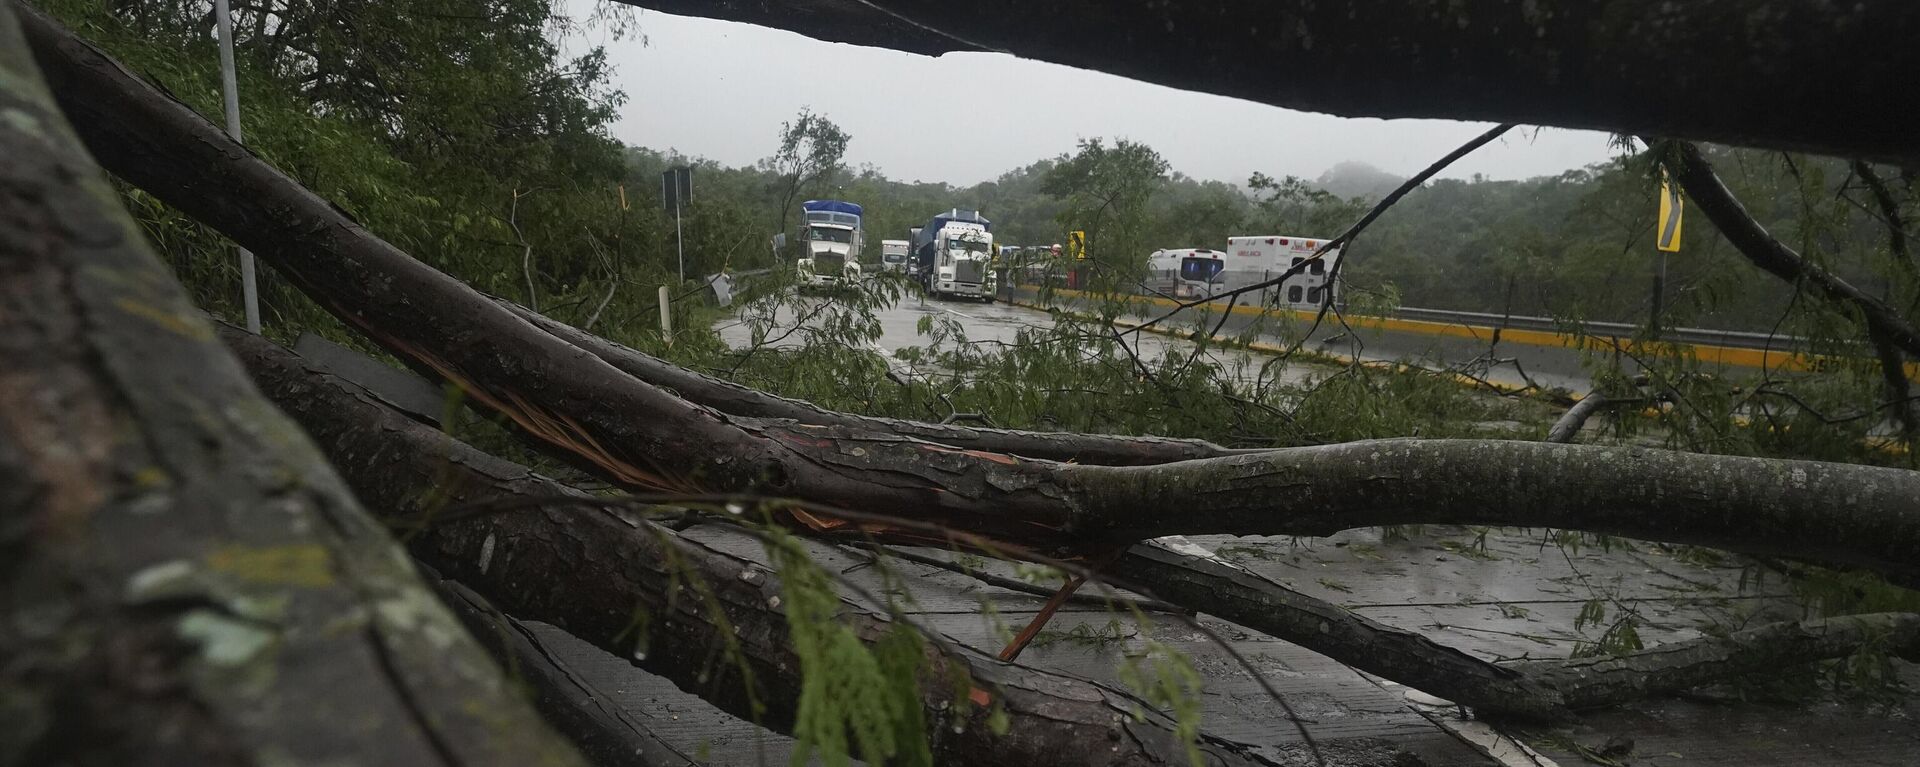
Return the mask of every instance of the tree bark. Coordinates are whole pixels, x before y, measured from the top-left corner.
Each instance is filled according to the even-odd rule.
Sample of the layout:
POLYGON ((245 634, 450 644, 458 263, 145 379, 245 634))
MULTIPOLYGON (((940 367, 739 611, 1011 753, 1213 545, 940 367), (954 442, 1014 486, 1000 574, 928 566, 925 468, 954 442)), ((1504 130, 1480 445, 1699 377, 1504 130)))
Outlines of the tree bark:
POLYGON ((1819 660, 1845 657, 1868 648, 1920 662, 1920 615, 1901 613, 1879 613, 1763 625, 1721 637, 1707 637, 1657 646, 1631 655, 1528 663, 1519 666, 1528 676, 1559 691, 1568 705, 1577 708, 1602 707, 1745 676, 1776 672, 1781 668, 1819 660))
POLYGON ((1866 325, 1871 336, 1884 339, 1914 357, 1920 357, 1920 331, 1893 308, 1805 258, 1772 236, 1745 208, 1725 185, 1696 146, 1687 142, 1673 142, 1673 152, 1664 162, 1686 193, 1738 251, 1756 266, 1791 284, 1808 284, 1823 297, 1848 311, 1857 312, 1866 325))
POLYGON ((1010 454, 1029 458, 1103 465, 1141 465, 1252 452, 1225 448, 1203 440, 980 428, 875 417, 826 410, 808 402, 781 397, 694 372, 554 320, 507 301, 496 299, 504 308, 563 341, 589 352, 634 378, 671 391, 686 400, 736 416, 769 419, 788 419, 807 424, 841 426, 879 433, 887 433, 967 449, 1010 454))
POLYGON ((949 535, 926 532, 929 524, 1058 554, 1084 554, 1155 536, 1204 533, 1324 535, 1348 528, 1411 523, 1548 526, 1807 558, 1902 575, 1920 574, 1920 473, 1864 466, 1688 454, 1655 450, 1475 440, 1392 440, 1300 448, 1138 467, 1079 465, 1027 459, 846 428, 734 417, 682 401, 527 323, 460 282, 425 266, 359 227, 184 107, 135 79, 102 54, 43 19, 29 24, 33 43, 60 97, 102 162, 136 185, 237 239, 340 317, 411 363, 465 387, 474 400, 505 415, 540 444, 584 460, 609 478, 632 487, 777 496, 913 521, 914 525, 854 524, 845 518, 789 507, 780 512, 785 523, 819 534, 852 532, 902 543, 950 545, 949 535))
MULTIPOLYGON (((546 621, 669 680, 729 712, 784 732, 790 727, 801 687, 800 662, 792 652, 775 573, 649 522, 633 522, 590 503, 567 503, 585 495, 486 454, 400 415, 350 384, 307 370, 292 353, 250 335, 230 333, 227 339, 271 397, 307 428, 363 498, 398 522, 429 520, 449 509, 482 501, 523 500, 527 508, 431 524, 409 542, 415 555, 520 618, 546 621), (736 641, 752 682, 718 652, 736 641), (723 614, 729 628, 715 626, 715 608, 723 614), (708 597, 689 584, 704 584, 708 597)), ((937 764, 1157 765, 1184 763, 1170 722, 1125 692, 928 643, 922 689, 937 764), (984 708, 955 705, 951 673, 961 672, 1009 713, 1009 730, 994 736, 984 708)), ((889 621, 849 601, 843 619, 870 642, 885 634, 889 621)), ((1202 737, 1203 750, 1221 765, 1264 763, 1237 744, 1202 737)), ((1380 748, 1372 743, 1352 743, 1349 748, 1380 748)))
POLYGON ((1544 441, 1551 443, 1572 443, 1589 419, 1603 408, 1613 404, 1613 400, 1600 391, 1596 389, 1569 408, 1549 429, 1544 441))
POLYGON ((1662 135, 1896 161, 1920 157, 1920 144, 1900 121, 1885 119, 1888 94, 1908 92, 1920 63, 1920 7, 1898 0, 1837 4, 1811 0, 1620 0, 1604 3, 1542 3, 1535 0, 1419 1, 1389 3, 1327 3, 1244 0, 1154 3, 977 3, 964 15, 935 0, 783 0, 620 0, 627 4, 673 13, 759 24, 833 41, 936 55, 951 51, 997 51, 1161 84, 1303 110, 1353 117, 1418 117, 1533 124, 1662 135))
POLYGON ((1888 229, 1890 255, 1898 268, 1910 275, 1920 275, 1920 265, 1914 262, 1910 253, 1905 221, 1900 209, 1900 204, 1894 197, 1886 184, 1869 162, 1854 159, 1849 165, 1872 195, 1879 210, 1883 225, 1888 229))
MULTIPOLYGON (((1911 255, 1905 221, 1898 202, 1869 162, 1856 160, 1851 163, 1853 171, 1867 187, 1874 199, 1888 233, 1889 255, 1895 266, 1910 278, 1920 278, 1920 264, 1916 264, 1911 255)), ((1913 401, 1904 356, 1882 334, 1869 338, 1881 363, 1882 376, 1890 403, 1901 426, 1903 435, 1910 443, 1920 434, 1920 404, 1913 401)))
POLYGON ((485 648, 507 669, 512 679, 524 682, 541 714, 572 741, 595 767, 697 767, 700 763, 659 738, 645 725, 625 713, 600 690, 550 653, 542 642, 521 622, 501 613, 477 593, 428 569, 421 574, 436 589, 441 599, 485 648))
POLYGON ((264 401, 142 240, 138 229, 57 111, 28 54, 10 3, 0 7, 0 556, 0 655, 1 761, 8 764, 223 765, 264 764, 570 765, 582 762, 508 687, 495 667, 419 581, 385 531, 367 517, 299 430, 264 401))
POLYGON ((1107 531, 1135 539, 1177 534, 1220 533, 1322 536, 1357 527, 1429 523, 1574 529, 1749 552, 1803 556, 1891 573, 1912 574, 1920 545, 1920 473, 1854 465, 1696 454, 1628 447, 1565 445, 1515 441, 1394 439, 1279 450, 1261 454, 1143 467, 1056 466, 1051 473, 1080 514, 1074 528, 1095 536, 1107 531))

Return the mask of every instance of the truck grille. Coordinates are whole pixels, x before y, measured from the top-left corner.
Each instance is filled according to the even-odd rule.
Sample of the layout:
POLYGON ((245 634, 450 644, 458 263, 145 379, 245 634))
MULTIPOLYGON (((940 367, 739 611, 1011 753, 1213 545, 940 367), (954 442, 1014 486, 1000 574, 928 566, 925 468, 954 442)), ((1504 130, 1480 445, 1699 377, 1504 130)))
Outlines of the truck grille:
POLYGON ((979 261, 966 260, 957 262, 955 266, 955 281, 966 283, 983 283, 983 266, 979 261))
POLYGON ((845 260, 843 255, 832 253, 816 253, 814 259, 814 273, 821 276, 840 277, 844 269, 845 260))

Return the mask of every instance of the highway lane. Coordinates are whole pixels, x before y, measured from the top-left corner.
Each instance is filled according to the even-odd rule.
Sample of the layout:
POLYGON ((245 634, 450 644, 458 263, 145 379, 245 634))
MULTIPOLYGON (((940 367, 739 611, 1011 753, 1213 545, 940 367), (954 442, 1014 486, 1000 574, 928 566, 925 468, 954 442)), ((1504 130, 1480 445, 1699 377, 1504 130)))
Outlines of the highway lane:
MULTIPOLYGON (((986 303, 970 301, 928 300, 914 294, 874 314, 883 332, 872 348, 904 369, 893 354, 903 348, 928 345, 932 340, 918 331, 921 320, 927 317, 957 323, 969 344, 1015 344, 1022 329, 1051 329, 1054 320, 1047 312, 1006 302, 986 303)), ((1256 351, 1214 348, 1209 353, 1231 380, 1250 386, 1259 375, 1259 367, 1272 357, 1256 351)), ((1151 363, 1172 351, 1187 352, 1194 344, 1164 335, 1147 333, 1128 336, 1128 342, 1142 359, 1151 363)), ((828 298, 807 298, 798 312, 793 306, 782 306, 774 316, 774 328, 767 337, 778 338, 828 298)), ((736 316, 719 322, 715 327, 725 341, 739 349, 752 345, 751 331, 746 321, 736 316)), ((1332 367, 1304 361, 1279 372, 1279 381, 1296 382, 1332 371, 1332 367)), ((807 342, 804 330, 767 344, 773 348, 798 346, 807 342)), ((1269 380, 1276 378, 1270 370, 1269 380)))

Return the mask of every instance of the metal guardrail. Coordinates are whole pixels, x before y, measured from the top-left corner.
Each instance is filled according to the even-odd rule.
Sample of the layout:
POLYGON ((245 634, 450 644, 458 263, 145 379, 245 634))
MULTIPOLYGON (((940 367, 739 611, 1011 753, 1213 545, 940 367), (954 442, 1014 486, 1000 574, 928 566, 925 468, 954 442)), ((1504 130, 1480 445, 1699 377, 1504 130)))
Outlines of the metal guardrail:
MULTIPOLYGON (((1627 338, 1641 334, 1642 326, 1628 323, 1597 321, 1569 322, 1548 317, 1499 314, 1403 306, 1383 318, 1435 323, 1469 328, 1525 330, 1559 334, 1581 334, 1598 337, 1627 338)), ((1687 345, 1770 351, 1789 353, 1804 346, 1804 339, 1791 335, 1702 328, 1673 328, 1662 331, 1661 340, 1687 345)), ((1038 288, 1030 285, 1003 285, 1003 291, 1015 288, 1038 288)))
MULTIPOLYGON (((1393 313, 1393 318, 1488 328, 1506 328, 1559 333, 1582 333, 1595 336, 1628 337, 1641 332, 1640 326, 1624 323, 1590 321, 1577 323, 1570 323, 1546 317, 1505 315, 1412 307, 1402 307, 1393 313)), ((1675 328, 1662 333, 1663 340, 1692 345, 1706 345, 1738 348, 1787 350, 1796 347, 1800 341, 1797 337, 1750 332, 1696 328, 1675 328)))

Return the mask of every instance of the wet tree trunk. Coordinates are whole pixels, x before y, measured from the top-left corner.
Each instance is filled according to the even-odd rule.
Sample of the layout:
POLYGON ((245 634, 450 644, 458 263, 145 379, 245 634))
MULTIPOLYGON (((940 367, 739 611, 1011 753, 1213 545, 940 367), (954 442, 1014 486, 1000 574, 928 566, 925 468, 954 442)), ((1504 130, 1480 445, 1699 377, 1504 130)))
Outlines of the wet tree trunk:
POLYGON ((1033 460, 842 427, 735 417, 689 403, 533 326, 463 284, 406 256, 231 141, 220 131, 49 22, 29 23, 33 44, 67 109, 102 162, 128 180, 246 244, 332 312, 411 363, 465 387, 474 400, 505 415, 538 444, 581 460, 628 487, 777 496, 912 521, 891 526, 787 507, 784 522, 820 535, 848 531, 905 543, 949 544, 941 527, 1044 552, 1076 555, 1161 535, 1206 533, 1321 535, 1356 527, 1416 523, 1548 526, 1807 558, 1904 575, 1920 574, 1920 473, 1864 466, 1688 454, 1653 450, 1478 440, 1393 440, 1301 448, 1146 466, 1096 466, 1033 460))
POLYGON ((1590 418, 1602 409, 1617 404, 1613 399, 1596 389, 1577 402, 1552 424, 1545 438, 1546 443, 1572 443, 1590 418))
POLYGON ((1262 576, 1216 558, 1180 551, 1152 543, 1132 547, 1111 569, 1127 584, 1137 584, 1149 593, 1293 643, 1353 667, 1481 711, 1538 719, 1559 719, 1568 715, 1556 692, 1513 669, 1497 666, 1412 632, 1380 624, 1327 601, 1293 591, 1262 576))
POLYGON ((508 671, 510 680, 524 683, 541 714, 567 737, 597 767, 696 767, 700 763, 659 738, 642 722, 636 720, 598 688, 559 659, 523 623, 499 612, 479 594, 425 567, 422 577, 435 587, 442 600, 476 638, 508 671))
POLYGON ((1608 706, 1873 650, 1908 659, 1920 658, 1920 615, 1888 613, 1762 625, 1723 637, 1707 637, 1655 646, 1629 655, 1496 665, 1410 632, 1375 622, 1332 603, 1288 589, 1278 583, 1216 558, 1147 543, 1135 547, 1113 565, 1126 584, 1144 586, 1139 589, 1296 644, 1353 667, 1474 709, 1479 715, 1541 720, 1565 719, 1576 710, 1608 706))
POLYGON ((360 508, 300 431, 264 401, 150 250, 44 89, 8 5, 0 5, 0 515, 0 568, 6 592, 0 603, 0 763, 22 764, 229 765, 255 764, 572 765, 581 761, 514 693, 491 662, 421 584, 397 546, 360 508))
MULTIPOLYGON (((401 522, 428 520, 432 526, 410 538, 412 551, 439 571, 484 595, 515 617, 552 623, 735 714, 781 731, 790 728, 801 686, 800 663, 791 648, 775 573, 649 522, 635 522, 597 505, 567 502, 585 495, 476 450, 384 407, 375 398, 327 375, 309 372, 291 352, 237 332, 229 340, 267 393, 307 428, 366 502, 401 522), (451 517, 449 509, 504 500, 524 501, 524 507, 477 516, 451 517), (737 660, 719 651, 731 643, 739 649, 737 660)), ((1170 722, 1127 693, 1089 682, 992 660, 986 656, 929 642, 922 687, 937 764, 1155 765, 1185 763, 1170 722), (954 672, 963 673, 983 695, 971 701, 1000 703, 1009 716, 1009 730, 993 735, 984 708, 955 700, 954 672)), ((849 601, 843 619, 870 642, 888 629, 887 619, 849 601)), ((1236 744, 1202 738, 1211 764, 1263 764, 1236 744)), ((1355 753, 1392 752, 1372 741, 1336 744, 1355 753)))
POLYGON ((1920 615, 1905 613, 1878 613, 1765 625, 1732 633, 1725 637, 1708 637, 1656 646, 1630 655, 1519 664, 1518 668, 1534 679, 1560 692, 1568 706, 1579 708, 1602 707, 1745 676, 1762 675, 1817 660, 1841 658, 1863 651, 1882 651, 1891 656, 1920 662, 1920 615))
POLYGON ((620 0, 647 9, 778 27, 821 39, 935 55, 950 51, 997 51, 1187 89, 1349 117, 1422 117, 1628 131, 1894 161, 1920 157, 1920 144, 1902 121, 1886 119, 1887 94, 1908 92, 1920 63, 1920 6, 1901 0, 1831 3, 1814 0, 1616 0, 1604 3, 1549 3, 1536 0, 1410 0, 1390 3, 1288 2, 1225 0, 1150 3, 1068 2, 989 2, 972 4, 964 15, 938 0, 720 0, 620 0))

